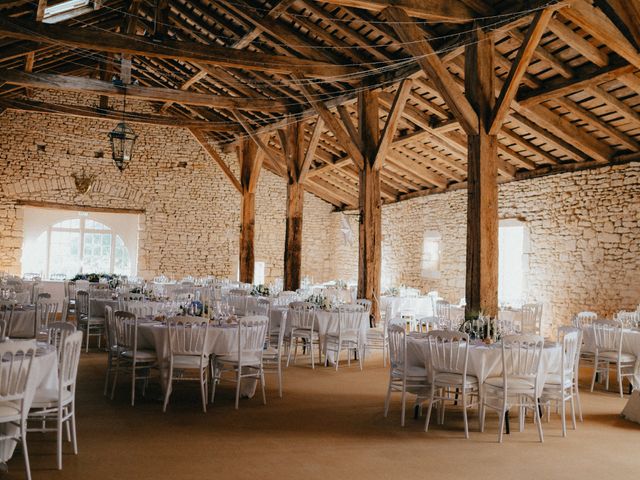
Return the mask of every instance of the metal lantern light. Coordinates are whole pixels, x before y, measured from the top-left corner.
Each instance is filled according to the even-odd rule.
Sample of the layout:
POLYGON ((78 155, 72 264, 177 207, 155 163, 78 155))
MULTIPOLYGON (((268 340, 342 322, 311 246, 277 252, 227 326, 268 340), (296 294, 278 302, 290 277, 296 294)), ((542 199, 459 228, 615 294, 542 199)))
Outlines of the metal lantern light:
POLYGON ((116 166, 121 172, 126 169, 132 157, 134 147, 137 136, 133 130, 125 123, 126 101, 126 90, 125 88, 123 110, 123 119, 109 134, 112 151, 112 157, 116 166))

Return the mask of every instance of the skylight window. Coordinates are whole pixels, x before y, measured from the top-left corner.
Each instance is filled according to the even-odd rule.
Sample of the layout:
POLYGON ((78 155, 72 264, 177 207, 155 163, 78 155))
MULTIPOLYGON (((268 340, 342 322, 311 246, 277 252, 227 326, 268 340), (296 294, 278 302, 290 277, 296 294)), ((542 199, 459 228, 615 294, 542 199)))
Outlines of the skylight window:
POLYGON ((43 23, 58 23, 90 12, 94 10, 94 0, 66 0, 62 2, 45 8, 43 23))

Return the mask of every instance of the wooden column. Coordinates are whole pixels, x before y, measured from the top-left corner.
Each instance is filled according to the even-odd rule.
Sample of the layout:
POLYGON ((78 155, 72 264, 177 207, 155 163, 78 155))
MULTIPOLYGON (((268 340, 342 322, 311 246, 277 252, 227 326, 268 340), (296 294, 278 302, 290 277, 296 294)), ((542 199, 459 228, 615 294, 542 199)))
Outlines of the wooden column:
POLYGON ((300 179, 300 173, 304 158, 303 144, 304 132, 299 122, 290 122, 285 135, 281 135, 287 162, 287 194, 286 229, 284 259, 284 289, 294 291, 300 288, 301 276, 301 265, 303 214, 304 189, 300 179))
POLYGON ((492 112, 495 102, 495 77, 493 59, 493 39, 478 28, 475 32, 475 41, 466 47, 465 72, 465 88, 467 98, 478 115, 479 127, 477 134, 468 134, 468 193, 466 283, 466 313, 482 312, 493 317, 497 315, 498 307, 498 197, 497 174, 497 136, 488 134, 491 124, 492 112))
POLYGON ((240 177, 242 190, 241 211, 241 227, 239 247, 239 261, 240 281, 246 283, 253 283, 255 258, 254 257, 255 213, 255 192, 263 158, 255 143, 249 139, 245 139, 240 142, 238 149, 238 156, 240 167, 240 177))
POLYGON ((377 93, 369 91, 361 91, 358 96, 359 126, 364 164, 359 173, 359 211, 360 215, 359 232, 359 260, 358 283, 358 298, 365 298, 372 301, 372 309, 371 314, 375 322, 379 317, 379 308, 376 299, 380 297, 381 262, 381 246, 382 238, 381 215, 380 176, 380 162, 376 164, 379 138, 379 117, 377 93))

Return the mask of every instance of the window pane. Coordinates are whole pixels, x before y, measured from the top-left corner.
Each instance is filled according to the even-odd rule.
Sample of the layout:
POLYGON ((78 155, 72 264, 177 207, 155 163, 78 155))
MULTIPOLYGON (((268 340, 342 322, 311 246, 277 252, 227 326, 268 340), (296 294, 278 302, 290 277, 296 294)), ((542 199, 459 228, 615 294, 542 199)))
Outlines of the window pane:
POLYGON ((523 265, 524 243, 524 225, 520 226, 500 226, 499 231, 499 298, 500 302, 506 303, 517 306, 522 303, 524 295, 524 270, 523 265))
POLYGON ((131 267, 128 249, 126 247, 123 241, 120 236, 116 236, 115 247, 114 271, 113 273, 121 275, 131 275, 131 267))
POLYGON ((111 246, 111 233, 85 233, 84 238, 84 248, 82 264, 84 273, 108 273, 110 270, 111 246))
POLYGON ((22 265, 23 273, 38 273, 42 278, 45 273, 46 269, 47 233, 46 231, 41 233, 33 243, 25 244, 22 257, 22 265))
POLYGON ((80 219, 70 219, 58 223, 52 226, 53 229, 59 228, 72 229, 79 229, 80 227, 80 219))
POLYGON ((50 250, 49 275, 56 274, 63 274, 69 278, 80 272, 80 236, 79 232, 66 232, 52 231, 51 235, 50 250))
POLYGON ((96 220, 87 219, 85 223, 85 229, 102 230, 109 230, 111 229, 107 226, 99 222, 95 221, 96 220))

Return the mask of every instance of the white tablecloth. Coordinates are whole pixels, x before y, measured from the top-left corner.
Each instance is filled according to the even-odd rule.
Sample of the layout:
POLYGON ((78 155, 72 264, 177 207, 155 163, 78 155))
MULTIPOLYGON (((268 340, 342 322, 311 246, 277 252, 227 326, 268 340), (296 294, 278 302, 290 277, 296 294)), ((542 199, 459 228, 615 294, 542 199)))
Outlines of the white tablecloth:
MULTIPOLYGON (((490 346, 484 345, 473 345, 469 346, 468 374, 476 376, 482 384, 487 378, 502 375, 501 348, 500 344, 494 344, 490 346)), ((410 366, 426 367, 430 376, 431 369, 427 339, 422 338, 407 337, 407 361, 410 366)), ((540 396, 547 374, 560 372, 561 356, 561 347, 555 343, 544 347, 539 379, 540 396)))
MULTIPOLYGON (((339 326, 339 315, 338 311, 333 311, 315 310, 316 320, 315 322, 320 341, 321 347, 324 351, 324 337, 329 333, 337 333, 339 326)), ((286 307, 274 307, 271 309, 270 322, 270 328, 272 332, 277 331, 284 313, 287 309, 286 307)), ((367 315, 363 312, 361 320, 360 335, 361 344, 365 343, 369 326, 369 320, 367 315)), ((285 329, 285 335, 289 335, 292 325, 288 322, 285 329)), ((335 361, 331 353, 328 357, 329 364, 335 361)))
MULTIPOLYGON (((27 385, 25 400, 25 408, 30 409, 35 393, 38 388, 45 388, 55 390, 58 388, 58 381, 57 358, 55 348, 50 348, 47 352, 36 356, 33 363, 31 377, 27 385)), ((12 440, 0 441, 0 461, 7 462, 12 456, 16 446, 16 442, 12 440)), ((17 433, 17 427, 6 424, 1 424, 0 429, 5 434, 13 434, 17 433)))
MULTIPOLYGON (((630 378, 635 389, 640 389, 640 331, 634 330, 626 329, 623 331, 622 342, 622 352, 632 354, 636 356, 635 375, 630 378)), ((583 337, 584 349, 590 351, 595 351, 595 340, 592 328, 585 328, 583 331, 583 337)))
MULTIPOLYGON (((172 387, 168 383, 168 365, 170 354, 168 334, 168 330, 166 326, 157 322, 139 325, 138 330, 138 349, 155 349, 160 366, 161 378, 163 390, 172 387)), ((205 350, 207 353, 219 356, 230 353, 237 349, 238 341, 237 335, 238 331, 237 325, 228 327, 210 327, 205 350)), ((242 381, 241 394, 250 398, 254 395, 257 381, 246 379, 242 381)))
POLYGON ((97 317, 104 318, 105 314, 105 307, 109 306, 115 311, 120 308, 120 304, 119 300, 110 298, 90 298, 90 313, 91 317, 97 317))
POLYGON ((405 297, 395 296, 381 296, 381 311, 386 312, 387 306, 391 305, 391 318, 395 317, 404 311, 411 312, 418 318, 425 317, 434 316, 433 307, 433 302, 432 297, 426 296, 405 297))

